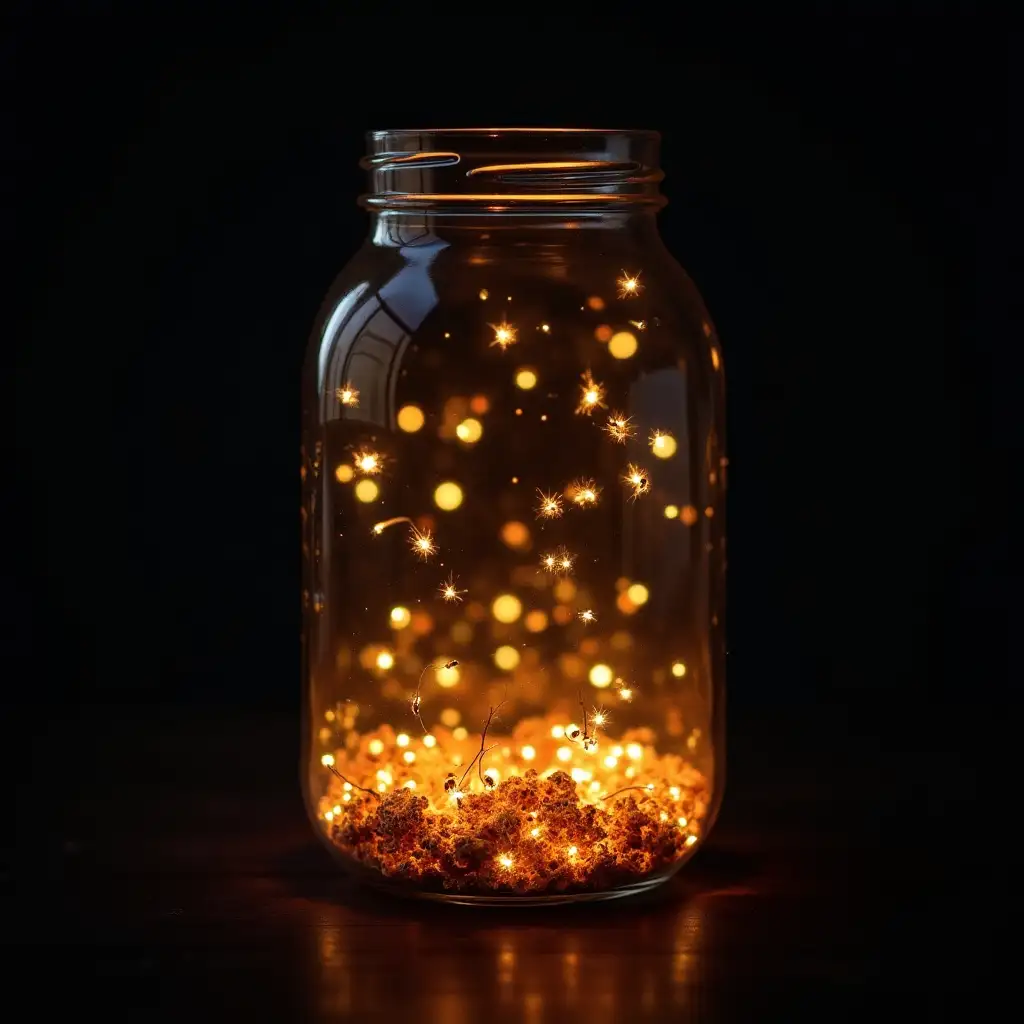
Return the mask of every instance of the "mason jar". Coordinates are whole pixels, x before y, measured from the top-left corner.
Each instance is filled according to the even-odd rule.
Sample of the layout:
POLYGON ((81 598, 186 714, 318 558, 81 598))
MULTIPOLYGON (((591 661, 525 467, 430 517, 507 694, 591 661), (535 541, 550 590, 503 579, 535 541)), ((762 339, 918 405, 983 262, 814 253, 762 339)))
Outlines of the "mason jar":
POLYGON ((659 238, 659 136, 654 131, 547 129, 378 130, 368 136, 369 236, 332 285, 312 332, 303 378, 302 503, 305 797, 314 828, 342 867, 399 892, 458 903, 529 904, 604 899, 639 892, 664 882, 700 848, 716 817, 724 779, 724 386, 719 339, 697 290, 659 238))

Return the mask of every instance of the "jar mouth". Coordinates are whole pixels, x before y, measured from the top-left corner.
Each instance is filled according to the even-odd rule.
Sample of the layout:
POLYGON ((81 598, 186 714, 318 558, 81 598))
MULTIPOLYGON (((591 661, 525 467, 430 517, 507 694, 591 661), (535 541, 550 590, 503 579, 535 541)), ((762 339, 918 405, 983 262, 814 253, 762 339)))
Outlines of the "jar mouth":
POLYGON ((665 202, 657 187, 664 176, 658 166, 660 133, 650 130, 555 127, 517 128, 451 128, 376 130, 368 133, 368 154, 360 163, 371 175, 371 192, 360 199, 361 204, 372 209, 431 209, 509 211, 553 211, 567 207, 606 210, 632 206, 661 207, 665 202))

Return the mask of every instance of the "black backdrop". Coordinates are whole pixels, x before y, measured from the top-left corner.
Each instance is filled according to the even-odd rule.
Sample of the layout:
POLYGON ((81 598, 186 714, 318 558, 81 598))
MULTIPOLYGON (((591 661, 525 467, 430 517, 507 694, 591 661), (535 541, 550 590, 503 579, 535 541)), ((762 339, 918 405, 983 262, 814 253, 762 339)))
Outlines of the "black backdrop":
POLYGON ((12 116, 7 137, 15 304, 27 317, 8 343, 17 403, 8 612, 17 663, 7 682, 10 699, 73 709, 126 704, 298 708, 298 374, 309 327, 322 295, 367 229, 355 199, 365 184, 357 165, 366 128, 535 123, 658 128, 664 133, 665 239, 703 292, 723 339, 729 390, 730 706, 739 728, 768 706, 790 701, 853 732, 899 744, 949 744, 948 710, 967 686, 976 710, 1004 683, 979 663, 1003 644, 1005 567, 1001 494, 1019 420, 1009 412, 1010 375, 996 371, 1009 342, 999 300, 1006 280, 997 243, 1005 211, 1009 89, 1006 26, 960 16, 809 18, 708 26, 634 19, 598 27, 474 14, 462 23, 384 14, 372 20, 336 15, 306 22, 223 17, 189 20, 21 4, 2 45, 12 116))

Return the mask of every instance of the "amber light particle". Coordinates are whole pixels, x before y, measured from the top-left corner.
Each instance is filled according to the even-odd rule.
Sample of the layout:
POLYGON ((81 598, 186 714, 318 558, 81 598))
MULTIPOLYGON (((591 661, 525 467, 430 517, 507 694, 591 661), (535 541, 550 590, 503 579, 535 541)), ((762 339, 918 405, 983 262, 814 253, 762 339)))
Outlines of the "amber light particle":
POLYGON ((537 374, 532 369, 526 368, 522 368, 517 373, 515 379, 516 386, 523 390, 530 390, 534 388, 538 381, 537 374))
POLYGON ((471 417, 463 420, 456 426, 455 431, 459 440, 466 444, 474 444, 480 440, 483 432, 482 424, 476 419, 471 417))
POLYGON ((389 618, 390 618, 391 627, 396 630, 403 629, 408 626, 411 620, 411 614, 408 608, 401 606, 396 606, 391 609, 389 618))
POLYGON ((517 521, 509 521, 502 526, 501 533, 501 539, 506 546, 514 550, 521 550, 528 547, 530 543, 530 533, 525 524, 517 521))
POLYGON ((463 502, 463 491, 459 484, 452 481, 445 481, 438 485, 434 492, 434 501, 438 508, 445 511, 452 511, 458 508, 463 502))
POLYGON ((520 662, 521 658, 517 649, 509 645, 505 645, 498 648, 494 654, 494 662, 497 667, 504 671, 510 671, 517 667, 520 662))
POLYGON ((609 352, 615 359, 624 360, 630 358, 637 352, 638 344, 636 337, 631 332, 618 332, 611 337, 608 347, 609 352))
POLYGON ((698 518, 697 510, 693 505, 688 505, 683 507, 680 513, 680 518, 683 523, 688 526, 692 526, 697 522, 698 518))
POLYGON ((417 405, 406 405, 399 410, 396 419, 398 427, 405 432, 414 433, 420 430, 423 426, 425 422, 425 417, 423 412, 417 405))
POLYGON ((675 661, 671 667, 671 672, 674 677, 681 678, 685 676, 687 670, 685 664, 680 661, 675 661))
POLYGON ((361 502, 366 503, 370 503, 376 500, 379 494, 379 486, 372 480, 364 478, 357 483, 354 489, 355 497, 361 502))
POLYGON ((511 594, 501 594, 493 600, 491 611, 494 618, 504 624, 510 624, 518 620, 522 613, 522 604, 516 596, 511 594))
POLYGON ((650 448, 655 456, 662 459, 667 459, 673 456, 677 449, 677 443, 673 436, 669 433, 655 430, 651 434, 649 440, 650 448))

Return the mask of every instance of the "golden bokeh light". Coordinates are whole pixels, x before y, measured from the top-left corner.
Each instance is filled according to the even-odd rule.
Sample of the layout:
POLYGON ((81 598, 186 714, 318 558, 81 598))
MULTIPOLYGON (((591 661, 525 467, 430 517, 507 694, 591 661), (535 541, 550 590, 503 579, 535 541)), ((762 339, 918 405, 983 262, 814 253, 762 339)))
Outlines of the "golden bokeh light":
POLYGON ((664 507, 663 513, 666 519, 673 519, 679 517, 680 511, 677 505, 669 504, 664 507))
POLYGON ((503 645, 496 650, 494 654, 494 661, 496 666, 503 671, 511 671, 520 663, 520 656, 519 652, 516 648, 509 645, 503 645))
POLYGON ((417 405, 406 405, 399 410, 397 416, 397 425, 403 432, 414 433, 420 430, 423 426, 425 422, 425 417, 423 412, 417 405))
POLYGON ((524 523, 516 521, 509 521, 502 526, 501 533, 501 538, 504 544, 514 550, 521 550, 527 548, 530 543, 530 531, 524 523))
POLYGON ((385 671, 390 670, 394 665, 394 656, 390 651, 382 650, 377 654, 375 663, 378 669, 385 671))
POLYGON ((478 296, 481 301, 485 301, 489 298, 489 293, 487 289, 480 289, 478 296))
POLYGON ((451 511, 456 509, 463 503, 463 490, 457 483, 450 481, 445 481, 438 485, 434 492, 434 501, 438 508, 445 511, 451 511))
POLYGON ((692 526, 697 522, 698 518, 697 509, 691 505, 685 505, 680 512, 680 518, 683 523, 688 526, 692 526))
POLYGON ((379 488, 376 482, 372 480, 363 478, 355 485, 354 492, 358 501, 365 503, 370 503, 376 500, 379 494, 379 488))
POLYGON ((630 332, 618 332, 612 336, 608 344, 608 351, 614 358, 622 360, 628 359, 636 353, 638 346, 636 337, 630 332))
POLYGON ((671 672, 674 677, 681 678, 685 676, 687 670, 685 664, 681 661, 675 661, 671 667, 671 672))
POLYGON ((652 451, 655 456, 662 459, 667 459, 673 456, 677 450, 677 442, 670 433, 661 431, 652 431, 649 442, 652 451))
POLYGON ((435 671, 435 680, 440 687, 448 689, 453 687, 460 681, 460 671, 457 664, 453 664, 449 661, 438 666, 435 671))
POLYGON ((335 470, 335 478, 342 483, 347 483, 353 479, 354 475, 354 470, 352 466, 346 463, 338 465, 335 470))
POLYGON ((516 386, 523 390, 529 390, 535 387, 538 381, 537 373, 533 370, 528 368, 522 368, 517 373, 515 379, 516 386))
POLYGON ((524 625, 528 632, 537 633, 544 631, 547 627, 548 623, 548 615, 542 610, 538 609, 534 609, 527 614, 524 620, 524 625))
POLYGON ((455 728, 461 723, 461 713, 457 708, 447 707, 442 710, 439 717, 442 724, 448 728, 455 728))
POLYGON ((403 629, 409 625, 412 617, 409 609, 403 606, 396 606, 391 609, 389 618, 392 629, 399 630, 403 629))
POLYGON ((460 621, 453 624, 450 633, 452 641, 458 644, 467 644, 471 641, 473 634, 473 628, 471 624, 465 621, 460 621))
POLYGON ((522 613, 522 604, 516 596, 511 594, 502 594, 495 598, 491 610, 493 616, 499 623, 510 624, 518 620, 522 613))
POLYGON ((643 583, 634 583, 626 591, 628 597, 635 605, 640 606, 646 603, 649 598, 649 590, 643 583))
POLYGON ((455 427, 456 435, 459 440, 467 444, 473 444, 480 440, 483 432, 483 427, 479 420, 471 417, 463 420, 455 427))
POLYGON ((605 664, 599 663, 591 667, 588 676, 590 684, 596 688, 601 689, 609 687, 613 681, 614 675, 611 667, 605 664))

